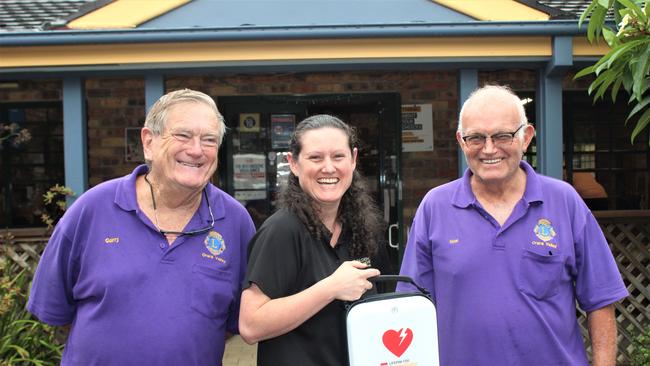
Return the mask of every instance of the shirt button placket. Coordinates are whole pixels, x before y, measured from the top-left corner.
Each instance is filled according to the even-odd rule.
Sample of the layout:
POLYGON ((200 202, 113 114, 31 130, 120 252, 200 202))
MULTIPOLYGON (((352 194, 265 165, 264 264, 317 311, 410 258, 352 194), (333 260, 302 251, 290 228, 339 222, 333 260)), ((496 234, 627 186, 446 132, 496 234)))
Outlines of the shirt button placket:
POLYGON ((498 232, 493 241, 493 248, 501 250, 504 250, 506 245, 502 234, 498 232))

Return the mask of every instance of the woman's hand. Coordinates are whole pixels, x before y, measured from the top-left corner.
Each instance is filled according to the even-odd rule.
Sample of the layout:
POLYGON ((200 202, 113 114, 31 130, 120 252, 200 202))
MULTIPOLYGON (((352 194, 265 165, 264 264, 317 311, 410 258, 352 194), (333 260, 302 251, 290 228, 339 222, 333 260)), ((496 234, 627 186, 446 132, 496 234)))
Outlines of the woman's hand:
POLYGON ((380 275, 380 271, 374 268, 368 268, 368 266, 358 261, 346 261, 340 265, 336 271, 331 275, 323 280, 323 281, 332 292, 335 299, 346 301, 353 301, 357 300, 368 290, 372 288, 372 284, 368 278, 380 275))
POLYGON ((311 317, 335 299, 347 301, 353 301, 359 299, 364 292, 372 287, 372 283, 366 279, 380 274, 379 270, 372 268, 358 261, 349 261, 342 263, 334 273, 301 292, 290 296, 274 299, 270 298, 254 283, 242 292, 239 322, 239 328, 240 334, 245 341, 250 344, 284 334, 294 329, 311 317))

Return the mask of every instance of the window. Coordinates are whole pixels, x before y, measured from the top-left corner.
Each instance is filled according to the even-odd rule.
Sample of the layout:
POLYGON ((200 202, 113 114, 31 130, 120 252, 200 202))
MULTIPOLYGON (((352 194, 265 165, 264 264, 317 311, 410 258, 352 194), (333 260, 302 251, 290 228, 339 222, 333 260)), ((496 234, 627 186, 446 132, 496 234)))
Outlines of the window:
POLYGON ((5 126, 13 124, 19 129, 27 129, 32 138, 14 147, 7 139, 2 143, 0 168, 1 176, 1 188, 0 203, 3 209, 0 213, 0 225, 7 227, 20 227, 43 226, 40 217, 42 206, 43 195, 53 184, 64 184, 63 129, 62 107, 60 102, 28 102, 24 103, 0 103, 0 124, 5 126))
POLYGON ((592 209, 626 210, 631 209, 648 209, 648 192, 650 192, 650 150, 648 146, 648 131, 637 138, 633 145, 630 140, 631 131, 634 127, 632 123, 624 125, 630 109, 626 104, 627 96, 619 95, 617 102, 613 105, 610 99, 593 103, 592 98, 584 91, 566 91, 564 95, 565 164, 567 173, 567 181, 573 184, 592 209), (601 202, 597 204, 598 197, 585 196, 595 193, 594 189, 604 191, 599 197, 601 202), (580 185, 584 183, 592 186, 586 188, 580 185), (590 188, 591 193, 584 190, 590 188))

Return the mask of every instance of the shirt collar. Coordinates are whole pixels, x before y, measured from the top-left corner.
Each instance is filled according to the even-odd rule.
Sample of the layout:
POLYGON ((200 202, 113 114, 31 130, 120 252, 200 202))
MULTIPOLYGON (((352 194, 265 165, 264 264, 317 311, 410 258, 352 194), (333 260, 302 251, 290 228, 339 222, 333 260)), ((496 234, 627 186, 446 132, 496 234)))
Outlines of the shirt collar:
POLYGON ((135 186, 136 186, 136 180, 138 176, 146 174, 149 170, 147 166, 143 164, 138 166, 128 175, 123 179, 120 180, 115 193, 114 203, 119 207, 126 211, 133 211, 138 209, 135 186))
POLYGON ((524 202, 529 205, 533 203, 543 203, 543 195, 542 184, 539 176, 528 162, 522 160, 520 163, 520 167, 526 172, 527 178, 526 182, 526 187, 523 198, 524 202))
MULTIPOLYGON (((144 175, 149 171, 148 166, 143 164, 135 168, 132 172, 119 182, 115 195, 114 202, 117 206, 126 211, 135 211, 139 209, 137 201, 135 188, 136 184, 136 180, 139 175, 144 175)), ((206 185, 206 192, 211 205, 215 220, 223 219, 225 215, 224 195, 219 194, 219 190, 212 184, 206 185)), ((202 202, 199 209, 201 217, 206 219, 209 223, 210 219, 207 202, 202 202)))
MULTIPOLYGON (((522 160, 519 165, 521 169, 523 169, 526 174, 526 187, 523 198, 524 202, 529 205, 536 202, 543 203, 542 189, 539 177, 534 170, 526 161, 522 160)), ((468 167, 460 179, 460 183, 453 192, 452 199, 452 204, 457 207, 462 208, 466 208, 475 204, 477 200, 471 188, 470 179, 473 173, 468 167)))

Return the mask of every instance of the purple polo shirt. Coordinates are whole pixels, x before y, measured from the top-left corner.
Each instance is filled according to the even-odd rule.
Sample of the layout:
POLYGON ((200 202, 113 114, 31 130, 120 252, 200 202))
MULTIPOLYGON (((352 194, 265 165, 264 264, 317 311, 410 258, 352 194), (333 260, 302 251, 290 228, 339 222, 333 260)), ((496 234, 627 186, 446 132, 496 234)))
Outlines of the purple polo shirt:
MULTIPOLYGON (((65 347, 62 365, 221 365, 226 331, 237 333, 240 287, 245 274, 248 242, 255 232, 251 218, 239 203, 213 185, 208 185, 207 192, 215 219, 214 229, 202 235, 180 237, 171 246, 139 208, 136 201, 135 178, 147 171, 147 166, 139 166, 132 174, 100 184, 83 194, 68 210, 57 226, 43 254, 34 278, 27 309, 44 322, 54 325, 73 324, 65 347)), ((200 229, 211 221, 206 200, 203 199, 197 212, 184 230, 200 229)))
MULTIPOLYGON (((523 161, 520 166, 527 174, 526 192, 502 227, 482 208, 470 188, 471 171, 467 170, 462 178, 433 189, 425 196, 418 209, 411 228, 400 274, 412 277, 417 283, 431 291, 437 310, 441 366, 472 365, 588 365, 581 334, 577 323, 575 306, 576 300, 582 309, 589 312, 618 301, 628 295, 608 245, 594 217, 573 188, 565 182, 539 175, 523 161)), ((398 291, 410 290, 408 285, 398 284, 398 291)))

